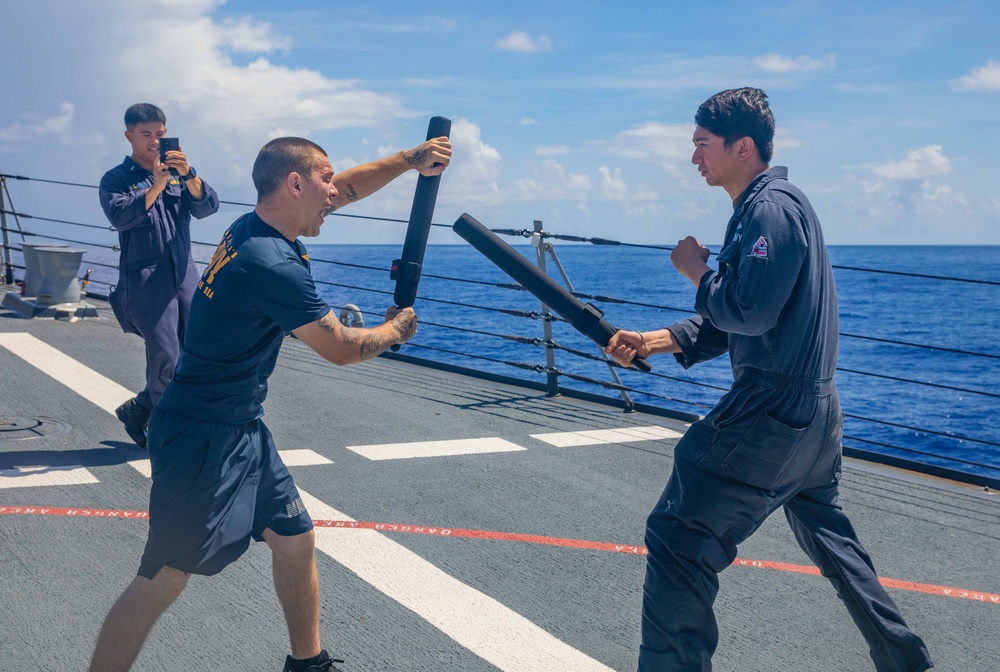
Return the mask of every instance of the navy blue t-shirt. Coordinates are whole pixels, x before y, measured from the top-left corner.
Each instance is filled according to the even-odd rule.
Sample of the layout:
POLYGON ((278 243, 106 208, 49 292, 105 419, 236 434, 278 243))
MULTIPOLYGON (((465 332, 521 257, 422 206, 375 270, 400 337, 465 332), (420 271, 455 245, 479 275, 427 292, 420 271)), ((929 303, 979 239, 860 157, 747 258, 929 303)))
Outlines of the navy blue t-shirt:
POLYGON ((267 394, 267 379, 273 371, 282 340, 288 332, 325 316, 332 309, 317 293, 311 274, 305 246, 297 241, 290 241, 252 212, 236 220, 224 234, 222 241, 202 275, 193 299, 180 358, 173 378, 157 405, 168 411, 197 419, 236 424, 255 420, 263 415, 262 403, 267 394))

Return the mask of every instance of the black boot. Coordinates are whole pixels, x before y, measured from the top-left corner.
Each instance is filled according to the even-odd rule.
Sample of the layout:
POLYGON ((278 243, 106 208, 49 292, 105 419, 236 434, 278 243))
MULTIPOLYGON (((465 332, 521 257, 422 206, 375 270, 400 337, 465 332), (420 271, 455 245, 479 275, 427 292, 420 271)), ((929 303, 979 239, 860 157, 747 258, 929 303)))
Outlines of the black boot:
MULTIPOLYGON (((341 663, 345 661, 337 659, 331 659, 325 648, 307 667, 301 668, 295 664, 295 660, 289 655, 286 659, 283 672, 342 672, 332 663, 341 663)), ((298 661, 301 664, 307 661, 298 661)))
POLYGON ((151 413, 136 401, 135 397, 125 402, 115 410, 115 414, 122 423, 128 435, 139 448, 145 448, 147 444, 146 430, 150 414, 151 413))

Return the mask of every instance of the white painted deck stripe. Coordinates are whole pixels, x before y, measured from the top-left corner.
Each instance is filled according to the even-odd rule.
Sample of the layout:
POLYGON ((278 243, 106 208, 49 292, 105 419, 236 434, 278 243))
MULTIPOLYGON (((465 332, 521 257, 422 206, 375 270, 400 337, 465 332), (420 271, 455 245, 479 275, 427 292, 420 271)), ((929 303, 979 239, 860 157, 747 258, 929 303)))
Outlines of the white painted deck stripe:
POLYGON ((636 427, 602 430, 532 434, 532 437, 558 447, 570 447, 616 443, 629 443, 639 441, 682 438, 683 433, 675 430, 656 425, 651 426, 636 427))
POLYGON ((72 466, 62 466, 16 467, 12 469, 0 470, 0 489, 29 487, 78 485, 99 483, 98 479, 84 467, 77 465, 72 466))
MULTIPOLYGON (((324 464, 331 464, 334 462, 311 450, 305 449, 278 450, 279 455, 286 466, 308 466, 324 464)), ((151 479, 151 464, 149 459, 141 459, 127 462, 141 474, 151 479)))
POLYGON ((505 439, 490 437, 487 438, 432 441, 356 446, 347 446, 346 448, 370 460, 380 460, 403 459, 449 456, 522 451, 526 449, 505 439))
MULTIPOLYGON (((114 415, 115 409, 127 400, 135 396, 133 392, 106 377, 40 340, 30 334, 18 332, 0 333, 0 345, 92 403, 114 415)), ((151 472, 148 459, 127 461, 129 465, 149 479, 151 472)))
MULTIPOLYGON (((611 672, 609 668, 568 645, 506 606, 451 576, 406 548, 374 530, 328 528, 315 529, 317 550, 327 555, 377 589, 426 620, 467 649, 502 670, 512 672, 611 672)), ((319 520, 353 520, 300 489, 300 494, 311 516, 319 520)))
MULTIPOLYGON (((94 404, 113 415, 116 408, 135 394, 131 391, 31 335, 25 332, 0 333, 0 345, 94 404)), ((310 449, 278 451, 287 466, 304 466, 333 463, 310 449)), ((152 475, 148 458, 128 461, 129 465, 148 478, 152 475)), ((15 487, 3 485, 4 481, 0 478, 0 487, 15 487)), ((68 481, 61 483, 52 482, 55 485, 72 483, 68 481)), ((99 482, 95 480, 82 482, 99 482)))
MULTIPOLYGON (((456 579, 399 544, 372 530, 316 528, 316 548, 349 569, 374 587, 423 618, 460 644, 502 670, 512 672, 612 672, 609 668, 568 645, 504 605, 456 579)), ((111 412, 133 393, 28 334, 0 334, 0 344, 88 400, 111 412)), ((386 454, 417 456, 465 454, 471 452, 521 451, 526 449, 501 439, 476 439, 472 440, 397 444, 390 450, 378 446, 362 447, 376 450, 381 456, 369 459, 389 459, 386 454)), ((313 519, 353 520, 300 489, 300 493, 313 519)), ((149 460, 135 460, 128 463, 148 477, 150 473, 149 460)), ((311 460, 311 450, 292 451, 292 459, 311 460)), ((76 479, 85 477, 70 467, 62 475, 74 473, 76 479)), ((41 475, 23 476, 19 469, 16 478, 36 478, 41 475)))
POLYGON ((151 463, 149 459, 138 459, 126 462, 138 472, 147 478, 151 478, 151 463))
POLYGON ((327 464, 332 464, 333 461, 309 449, 290 449, 288 450, 279 450, 278 452, 284 464, 289 467, 294 466, 309 466, 327 464))
POLYGON ((134 397, 135 393, 89 368, 30 334, 18 332, 0 333, 0 345, 94 404, 114 415, 114 410, 128 399, 134 397))

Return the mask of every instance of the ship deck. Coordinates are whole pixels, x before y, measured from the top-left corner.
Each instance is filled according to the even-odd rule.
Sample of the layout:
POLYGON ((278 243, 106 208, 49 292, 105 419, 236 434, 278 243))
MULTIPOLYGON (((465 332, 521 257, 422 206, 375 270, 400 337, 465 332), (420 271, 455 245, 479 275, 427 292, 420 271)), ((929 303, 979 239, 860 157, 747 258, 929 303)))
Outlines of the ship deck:
MULTIPOLYGON (((316 521, 324 645, 351 670, 538 671, 633 670, 638 649, 645 517, 665 484, 683 422, 563 397, 383 358, 343 369, 325 362, 297 341, 288 340, 271 383, 265 418, 316 521)), ((0 422, 0 505, 0 670, 85 670, 103 615, 134 575, 144 546, 149 485, 147 456, 130 442, 112 410, 142 385, 143 353, 140 339, 122 334, 104 304, 94 300, 102 319, 28 321, 0 311, 0 422)), ((1000 660, 1000 499, 995 492, 853 460, 845 460, 842 502, 909 623, 927 642, 938 671, 995 671, 1000 660)), ((738 562, 722 574, 717 610, 722 635, 715 668, 743 672, 873 670, 863 641, 829 583, 814 573, 782 517, 775 514, 741 548, 738 562)), ((283 620, 271 586, 269 552, 255 543, 243 558, 214 578, 196 577, 152 632, 134 670, 280 669, 288 645, 283 620)))

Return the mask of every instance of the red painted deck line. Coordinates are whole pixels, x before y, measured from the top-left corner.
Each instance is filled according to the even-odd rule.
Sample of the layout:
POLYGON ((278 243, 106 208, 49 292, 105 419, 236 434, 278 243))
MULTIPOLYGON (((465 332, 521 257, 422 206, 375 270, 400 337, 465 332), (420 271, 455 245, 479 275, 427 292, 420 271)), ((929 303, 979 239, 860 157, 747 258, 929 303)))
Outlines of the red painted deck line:
MULTIPOLYGON (((517 542, 638 555, 646 555, 646 548, 641 546, 506 532, 374 522, 326 520, 313 520, 315 527, 374 530, 381 532, 393 532, 517 542)), ((136 519, 148 519, 148 513, 144 511, 114 510, 54 507, 0 506, 0 515, 34 515, 136 519)), ((947 597, 964 599, 1000 605, 1000 594, 880 577, 880 582, 886 587, 947 597)), ((741 558, 734 560, 734 566, 758 568, 820 576, 819 569, 814 566, 741 558)))

